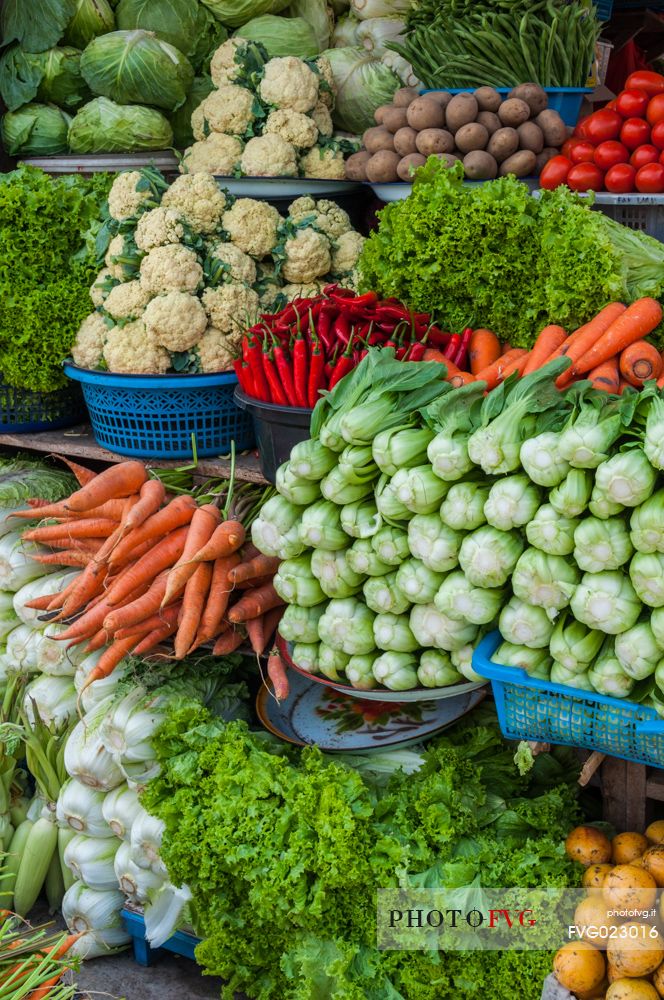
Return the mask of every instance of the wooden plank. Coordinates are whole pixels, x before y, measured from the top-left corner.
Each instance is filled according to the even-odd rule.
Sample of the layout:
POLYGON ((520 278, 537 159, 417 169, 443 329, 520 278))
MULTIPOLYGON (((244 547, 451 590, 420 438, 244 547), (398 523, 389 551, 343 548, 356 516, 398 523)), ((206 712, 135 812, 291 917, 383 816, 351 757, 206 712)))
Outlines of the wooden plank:
MULTIPOLYGON (((122 456, 99 446, 93 436, 89 425, 79 425, 72 428, 48 431, 31 434, 0 434, 0 446, 47 453, 60 453, 69 457, 104 463, 115 463, 127 460, 127 456, 122 456)), ((235 474, 238 480, 264 484, 266 481, 261 473, 257 457, 252 453, 236 456, 235 474)), ((199 459, 196 469, 196 478, 227 477, 230 473, 230 457, 225 457, 199 459)), ((159 459, 146 459, 146 466, 158 468, 175 468, 189 465, 188 460, 184 459, 171 461, 159 459)))
POLYGON ((646 783, 646 794, 648 799, 659 801, 664 801, 664 770, 653 768, 648 771, 646 783))
POLYGON ((646 824, 646 766, 608 756, 602 766, 602 791, 604 819, 613 824, 618 831, 643 830, 646 824))

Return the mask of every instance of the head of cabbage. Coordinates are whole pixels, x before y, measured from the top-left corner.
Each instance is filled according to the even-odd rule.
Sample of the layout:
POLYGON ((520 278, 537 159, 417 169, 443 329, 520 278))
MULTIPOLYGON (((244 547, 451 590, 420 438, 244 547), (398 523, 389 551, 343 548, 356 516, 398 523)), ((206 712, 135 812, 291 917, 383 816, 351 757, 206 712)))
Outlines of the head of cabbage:
POLYGON ((402 85, 399 77, 378 58, 364 48, 346 47, 328 49, 324 54, 330 61, 337 91, 333 121, 338 128, 355 134, 360 134, 375 123, 373 116, 375 109, 381 105, 390 103, 395 92, 402 85))
POLYGON ((227 26, 234 28, 238 27, 257 17, 267 14, 280 14, 289 4, 290 0, 201 0, 217 19, 227 26))
POLYGON ((305 20, 299 17, 287 18, 268 14, 251 20, 236 30, 235 36, 262 43, 271 58, 286 56, 294 56, 304 59, 315 57, 318 53, 319 49, 313 30, 305 20))
POLYGON ((120 104, 145 104, 172 111, 183 105, 194 78, 194 71, 186 57, 176 48, 159 38, 155 33, 142 30, 114 31, 98 37, 86 47, 81 57, 81 73, 94 94, 113 99, 120 104))
POLYGON ((80 71, 80 51, 69 47, 55 48, 39 53, 27 53, 19 46, 12 46, 5 51, 0 59, 0 94, 9 111, 14 111, 36 98, 39 102, 56 104, 67 110, 76 108, 91 96, 80 71))
POLYGON ((116 10, 117 28, 124 30, 142 29, 155 32, 159 38, 173 46, 188 58, 197 72, 201 69, 208 71, 208 65, 211 54, 228 38, 228 32, 206 7, 191 0, 120 0, 116 10))
POLYGON ((191 117, 194 111, 211 92, 214 88, 210 77, 206 76, 195 77, 194 82, 185 102, 181 107, 170 116, 170 122, 173 132, 173 144, 178 149, 185 149, 195 142, 191 125, 191 117))
POLYGON ((115 18, 112 7, 107 0, 75 0, 75 12, 66 28, 65 39, 66 44, 83 50, 95 36, 115 30, 115 18))
POLYGON ((3 147, 10 156, 47 156, 56 155, 66 152, 68 147, 68 128, 72 118, 55 105, 29 103, 15 111, 3 115, 0 132, 3 147))
POLYGON ((134 105, 119 105, 103 96, 90 102, 78 111, 69 128, 68 142, 71 152, 81 154, 110 153, 127 153, 151 150, 163 150, 169 148, 173 141, 173 132, 165 115, 153 108, 134 105))

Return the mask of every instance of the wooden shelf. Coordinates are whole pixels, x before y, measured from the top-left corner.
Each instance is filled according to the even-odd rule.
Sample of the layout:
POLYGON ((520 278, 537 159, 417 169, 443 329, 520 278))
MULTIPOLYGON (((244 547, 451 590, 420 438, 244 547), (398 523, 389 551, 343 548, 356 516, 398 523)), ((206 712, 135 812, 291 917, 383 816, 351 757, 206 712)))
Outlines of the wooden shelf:
MULTIPOLYGON (((0 434, 0 447, 5 447, 47 453, 60 453, 72 458, 83 459, 89 462, 116 463, 128 460, 126 456, 122 456, 99 446, 95 440, 89 425, 83 424, 70 428, 27 434, 0 434)), ((266 481, 261 473, 257 457, 253 452, 236 456, 235 473, 237 480, 264 484, 266 481)), ((230 459, 227 455, 218 457, 199 459, 195 474, 196 478, 227 477, 230 473, 230 459)), ((184 459, 172 461, 157 459, 146 459, 145 463, 148 467, 163 468, 175 468, 189 465, 188 460, 184 459)))

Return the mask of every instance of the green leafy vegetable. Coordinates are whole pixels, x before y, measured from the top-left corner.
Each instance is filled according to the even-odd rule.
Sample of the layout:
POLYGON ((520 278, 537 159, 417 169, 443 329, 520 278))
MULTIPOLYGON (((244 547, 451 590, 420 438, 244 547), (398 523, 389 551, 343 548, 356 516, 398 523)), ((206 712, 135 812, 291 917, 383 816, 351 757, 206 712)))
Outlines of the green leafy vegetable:
POLYGON ((41 52, 56 45, 64 33, 66 26, 76 11, 76 0, 7 0, 3 4, 0 16, 0 34, 5 45, 17 40, 27 52, 41 52))

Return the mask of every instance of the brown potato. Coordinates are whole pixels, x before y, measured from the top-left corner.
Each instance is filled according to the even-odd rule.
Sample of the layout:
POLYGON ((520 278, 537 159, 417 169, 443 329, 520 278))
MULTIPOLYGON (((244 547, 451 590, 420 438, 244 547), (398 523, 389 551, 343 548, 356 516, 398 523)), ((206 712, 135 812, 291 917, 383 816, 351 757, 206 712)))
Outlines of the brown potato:
POLYGON ((535 172, 538 176, 547 162, 555 156, 559 155, 559 150, 552 147, 545 147, 540 154, 537 155, 535 172))
POLYGON ((502 96, 493 88, 486 85, 475 90, 473 94, 481 111, 496 112, 502 103, 502 96))
POLYGON ((475 150, 470 152, 464 157, 463 162, 465 176, 470 180, 489 180, 494 179, 497 175, 498 169, 498 165, 495 159, 487 152, 483 150, 475 150))
MULTIPOLYGON (((614 864, 629 864, 641 857, 648 848, 648 842, 646 837, 639 833, 635 832, 625 832, 615 836, 611 842, 612 852, 612 860, 614 864)), ((654 871, 650 873, 657 879, 654 871)), ((644 865, 648 871, 648 864, 644 865)), ((661 858, 664 860, 664 851, 661 858)))
POLYGON ((548 108, 548 97, 544 89, 538 85, 533 83, 525 83, 519 85, 511 90, 508 95, 508 99, 516 98, 525 102, 529 107, 531 111, 531 116, 535 116, 548 108))
POLYGON ((536 154, 529 150, 523 150, 513 154, 501 163, 499 171, 500 176, 504 176, 508 174, 512 174, 518 178, 531 176, 534 174, 536 165, 536 154))
POLYGON ((477 123, 483 125, 487 130, 490 136, 495 132, 502 127, 499 117, 494 112, 488 111, 480 111, 477 116, 477 123))
POLYGON ((408 155, 417 151, 416 141, 418 134, 415 130, 408 126, 398 129, 394 136, 394 147, 396 152, 403 156, 408 155))
POLYGON ((416 169, 426 163, 426 157, 419 153, 415 152, 404 156, 399 163, 397 167, 398 176, 401 181, 412 182, 413 178, 412 173, 416 169))
POLYGON ((431 128, 443 128, 445 123, 445 111, 440 104, 423 95, 410 104, 407 110, 407 124, 418 131, 431 128))
POLYGON ((363 137, 363 142, 366 149, 372 154, 376 153, 382 150, 394 151, 393 135, 383 126, 377 126, 366 130, 363 137))
POLYGON ((535 122, 540 127, 544 135, 545 145, 560 148, 566 140, 568 136, 568 132, 567 127, 557 111, 550 110, 546 110, 537 115, 535 122))
POLYGON ((394 134, 400 129, 407 126, 408 122, 407 115, 407 108, 393 107, 384 112, 382 125, 394 134))
POLYGON ((516 129, 508 127, 503 127, 491 135, 487 147, 487 151, 500 163, 507 159, 519 149, 519 137, 516 129))
POLYGON ((375 153, 367 163, 366 168, 367 178, 370 182, 377 183, 388 183, 398 181, 398 175, 397 168, 401 160, 399 154, 393 151, 384 149, 375 153))
POLYGON ((453 95, 447 91, 437 90, 433 90, 423 95, 439 104, 445 110, 452 99, 453 95))
POLYGON ((440 153, 436 154, 433 154, 436 158, 440 160, 448 167, 452 166, 459 161, 459 157, 457 155, 450 153, 440 153))
POLYGON ((451 133, 443 129, 437 129, 432 128, 423 130, 417 134, 416 145, 418 152, 426 156, 441 153, 453 153, 455 146, 455 140, 451 133))
POLYGON ((503 102, 500 106, 497 112, 500 119, 504 125, 516 128, 521 124, 529 119, 531 114, 530 109, 527 103, 517 98, 510 98, 503 102))
POLYGON ((404 87, 397 90, 393 96, 393 105, 397 107, 408 107, 413 101, 419 97, 419 92, 413 88, 404 87))
POLYGON ((384 116, 386 112, 393 109, 393 105, 389 104, 385 104, 387 105, 382 105, 377 108, 374 113, 374 119, 377 125, 382 125, 384 120, 384 116))
POLYGON ((362 182, 366 180, 366 164, 371 159, 371 155, 367 150, 363 150, 348 157, 345 162, 345 175, 349 180, 362 182))
POLYGON ((524 150, 529 150, 538 155, 544 147, 544 137, 542 131, 536 123, 529 121, 521 124, 517 129, 519 140, 520 148, 524 150))
POLYGON ((458 149, 465 154, 475 150, 481 150, 485 149, 489 140, 489 134, 487 130, 483 125, 475 123, 471 123, 461 127, 456 133, 454 137, 454 141, 458 149))
POLYGON ((445 115, 447 127, 452 133, 456 133, 462 126, 471 123, 475 121, 479 110, 478 103, 472 93, 461 93, 454 96, 448 105, 445 111, 445 115))

